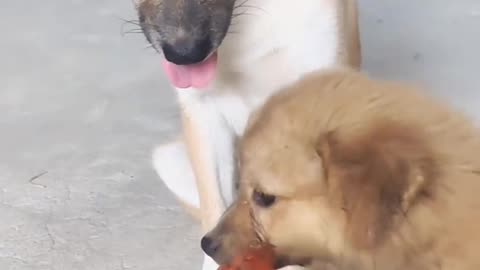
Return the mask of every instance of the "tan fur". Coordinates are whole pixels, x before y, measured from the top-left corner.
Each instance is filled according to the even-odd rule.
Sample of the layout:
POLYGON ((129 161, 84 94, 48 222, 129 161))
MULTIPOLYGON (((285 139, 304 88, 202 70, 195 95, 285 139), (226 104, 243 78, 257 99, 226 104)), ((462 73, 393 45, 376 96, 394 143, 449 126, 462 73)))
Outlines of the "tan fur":
POLYGON ((341 53, 345 55, 345 63, 350 67, 356 69, 360 69, 362 61, 361 56, 361 46, 359 28, 358 7, 357 0, 345 0, 345 4, 343 10, 343 14, 339 14, 340 17, 341 15, 344 19, 341 33, 345 33, 343 38, 347 45, 344 47, 345 51, 341 53))
MULTIPOLYGON (((249 240, 265 239, 275 245, 279 255, 287 256, 293 263, 301 259, 311 259, 311 267, 319 269, 360 270, 386 269, 391 270, 471 270, 480 269, 480 234, 478 230, 480 223, 480 132, 469 119, 442 103, 409 86, 370 79, 354 71, 339 70, 313 74, 270 99, 251 121, 241 144, 241 197, 235 204, 249 204, 251 218, 236 224, 237 228, 253 228, 260 235, 249 240), (254 190, 276 196, 276 202, 270 207, 260 207, 251 200, 254 190)), ((227 237, 243 238, 242 242, 224 243, 218 261, 228 258, 245 243, 245 236, 231 228, 227 237)), ((239 212, 233 209, 226 213, 218 226, 223 226, 239 212)), ((208 236, 221 240, 227 236, 214 229, 208 236)))

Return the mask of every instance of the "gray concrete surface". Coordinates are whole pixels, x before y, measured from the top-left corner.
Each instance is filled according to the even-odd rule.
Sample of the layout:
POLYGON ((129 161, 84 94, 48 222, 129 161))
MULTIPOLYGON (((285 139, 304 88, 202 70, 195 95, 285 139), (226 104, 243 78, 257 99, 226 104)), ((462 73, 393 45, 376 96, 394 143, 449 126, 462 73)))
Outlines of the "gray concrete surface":
MULTIPOLYGON (((172 91, 168 88, 160 69, 159 58, 152 50, 144 49, 146 42, 141 34, 121 36, 122 19, 136 18, 130 0, 52 0, 40 1, 24 0, 0 2, 0 23, 3 27, 0 40, 0 270, 54 270, 199 269, 198 227, 178 206, 155 175, 150 165, 150 152, 154 145, 163 141, 178 131, 177 116, 172 91)), ((361 0, 361 24, 365 69, 375 76, 417 82, 435 89, 436 94, 447 97, 454 105, 480 118, 480 53, 480 0, 361 0)))

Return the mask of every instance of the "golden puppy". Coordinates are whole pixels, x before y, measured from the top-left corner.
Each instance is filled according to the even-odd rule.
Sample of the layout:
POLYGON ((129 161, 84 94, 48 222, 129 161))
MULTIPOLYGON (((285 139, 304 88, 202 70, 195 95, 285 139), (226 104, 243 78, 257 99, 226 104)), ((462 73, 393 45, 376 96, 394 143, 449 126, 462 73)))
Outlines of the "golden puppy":
POLYGON ((357 72, 345 70, 334 70, 310 75, 271 98, 252 118, 240 146, 240 193, 238 198, 225 214, 218 225, 202 239, 202 248, 219 263, 224 263, 243 248, 258 241, 267 241, 275 246, 280 258, 288 258, 288 263, 305 264, 318 269, 363 270, 438 270, 480 270, 480 133, 466 117, 416 90, 401 84, 372 80, 357 72))

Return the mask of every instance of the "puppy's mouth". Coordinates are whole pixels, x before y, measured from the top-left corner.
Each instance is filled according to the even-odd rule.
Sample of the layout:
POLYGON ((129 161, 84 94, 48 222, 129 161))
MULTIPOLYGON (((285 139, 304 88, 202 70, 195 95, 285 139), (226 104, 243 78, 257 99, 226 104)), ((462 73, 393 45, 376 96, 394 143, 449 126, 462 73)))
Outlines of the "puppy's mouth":
POLYGON ((163 63, 163 67, 167 76, 171 83, 177 88, 183 89, 188 88, 205 89, 211 84, 215 77, 217 69, 217 53, 218 52, 214 51, 202 61, 198 63, 191 64, 185 65, 178 65, 169 61, 165 59, 163 63))

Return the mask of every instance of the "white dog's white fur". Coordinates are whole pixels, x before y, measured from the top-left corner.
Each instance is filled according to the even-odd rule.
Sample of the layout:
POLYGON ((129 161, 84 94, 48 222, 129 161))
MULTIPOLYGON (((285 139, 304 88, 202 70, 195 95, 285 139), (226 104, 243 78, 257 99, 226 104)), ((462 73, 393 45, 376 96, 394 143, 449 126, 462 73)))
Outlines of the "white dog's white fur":
MULTIPOLYGON (((217 77, 209 90, 181 89, 177 90, 180 107, 187 123, 194 132, 195 142, 197 154, 207 175, 200 182, 196 180, 183 138, 154 150, 153 161, 155 169, 168 188, 184 203, 199 210, 203 199, 209 201, 208 215, 202 214, 205 231, 213 227, 234 196, 234 179, 235 157, 234 150, 235 138, 242 135, 250 114, 274 92, 291 83, 305 74, 322 68, 345 64, 345 60, 340 60, 345 49, 349 33, 342 33, 343 18, 339 15, 348 1, 356 8, 355 0, 249 0, 248 15, 240 16, 231 27, 232 34, 228 34, 218 51, 219 64, 217 77), (208 198, 201 198, 202 192, 198 188, 209 190, 208 198)), ((214 270, 218 266, 206 255, 203 270, 214 270)))

